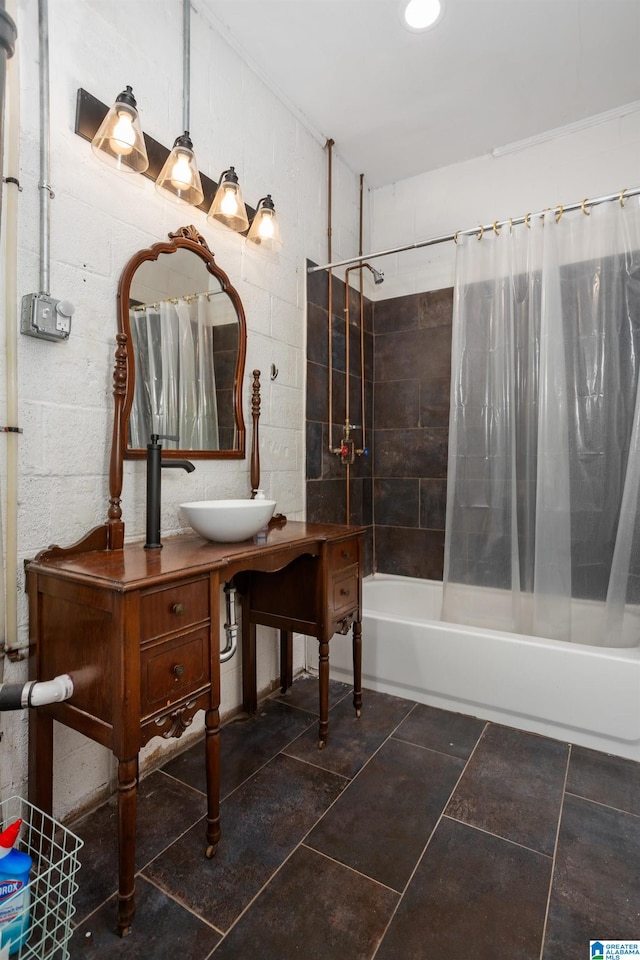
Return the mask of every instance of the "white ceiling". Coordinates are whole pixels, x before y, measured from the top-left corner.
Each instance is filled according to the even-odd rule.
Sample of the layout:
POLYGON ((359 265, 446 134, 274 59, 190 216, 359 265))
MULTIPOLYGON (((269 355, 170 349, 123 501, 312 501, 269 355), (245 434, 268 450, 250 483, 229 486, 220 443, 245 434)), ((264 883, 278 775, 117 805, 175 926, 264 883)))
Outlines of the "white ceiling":
POLYGON ((487 153, 497 148, 640 101, 640 0, 442 0, 445 14, 433 29, 419 35, 401 28, 398 0, 200 0, 231 43, 318 136, 335 140, 335 149, 355 173, 364 173, 368 186, 375 187, 487 153))

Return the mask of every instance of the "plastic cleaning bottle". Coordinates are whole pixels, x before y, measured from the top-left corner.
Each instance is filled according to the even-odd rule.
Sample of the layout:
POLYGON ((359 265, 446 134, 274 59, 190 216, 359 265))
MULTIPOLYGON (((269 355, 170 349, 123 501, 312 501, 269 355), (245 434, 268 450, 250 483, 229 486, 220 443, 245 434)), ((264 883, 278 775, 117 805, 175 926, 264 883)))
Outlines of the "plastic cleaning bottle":
POLYGON ((30 898, 29 875, 32 868, 32 858, 27 854, 13 848, 21 828, 22 821, 20 818, 0 833, 0 948, 5 949, 9 946, 9 955, 15 954, 27 940, 30 920, 30 898))

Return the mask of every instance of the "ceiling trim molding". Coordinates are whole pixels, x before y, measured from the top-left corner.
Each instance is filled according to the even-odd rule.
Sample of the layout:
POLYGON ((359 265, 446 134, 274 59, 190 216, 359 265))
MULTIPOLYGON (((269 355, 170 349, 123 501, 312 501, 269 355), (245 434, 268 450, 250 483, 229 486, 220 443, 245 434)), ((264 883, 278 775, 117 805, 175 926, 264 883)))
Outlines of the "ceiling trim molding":
POLYGON ((640 101, 632 101, 632 102, 560 127, 545 131, 531 137, 494 148, 491 155, 497 158, 558 138, 578 132, 603 123, 618 119, 631 113, 640 111, 640 101))

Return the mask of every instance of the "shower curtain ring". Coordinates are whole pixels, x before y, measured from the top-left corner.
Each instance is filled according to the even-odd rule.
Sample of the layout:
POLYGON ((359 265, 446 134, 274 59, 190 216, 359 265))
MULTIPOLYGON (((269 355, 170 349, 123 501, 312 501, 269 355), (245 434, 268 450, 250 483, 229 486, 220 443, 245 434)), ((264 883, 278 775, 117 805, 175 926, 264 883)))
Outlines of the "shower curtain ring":
POLYGON ((586 216, 590 216, 591 212, 586 209, 587 198, 584 198, 581 203, 581 207, 582 211, 586 216))
POLYGON ((513 225, 513 220, 510 216, 509 221, 509 230, 510 234, 512 233, 513 225))
POLYGON ((623 188, 620 193, 619 200, 620 206, 624 208, 624 196, 626 192, 626 188, 623 188))
POLYGON ((479 226, 479 231, 480 231, 477 237, 477 239, 480 241, 482 239, 484 232, 484 226, 482 225, 479 226))
POLYGON ((453 241, 457 244, 458 242, 459 230, 458 230, 454 233, 453 237, 453 241))
POLYGON ((494 220, 492 227, 494 232, 496 236, 500 235, 498 227, 498 222, 494 220))
POLYGON ((563 213, 563 208, 562 204, 559 204, 557 209, 557 213, 555 219, 556 223, 558 223, 562 217, 563 213))
POLYGON ((529 224, 530 213, 527 213, 524 218, 524 222, 528 229, 529 228, 530 230, 530 222, 529 224))

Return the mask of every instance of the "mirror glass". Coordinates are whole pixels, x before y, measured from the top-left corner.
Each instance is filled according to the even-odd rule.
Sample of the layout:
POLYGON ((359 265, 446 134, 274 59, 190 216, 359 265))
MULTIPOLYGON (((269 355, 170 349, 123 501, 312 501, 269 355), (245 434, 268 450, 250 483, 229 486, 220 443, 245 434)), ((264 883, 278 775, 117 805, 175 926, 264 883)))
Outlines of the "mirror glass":
POLYGON ((205 241, 192 226, 170 235, 172 242, 140 251, 124 270, 119 294, 121 331, 127 335, 127 396, 124 406, 124 457, 144 456, 152 433, 162 437, 163 455, 213 457, 244 457, 245 432, 240 399, 246 347, 246 325, 240 298, 223 271, 217 265, 205 241))

